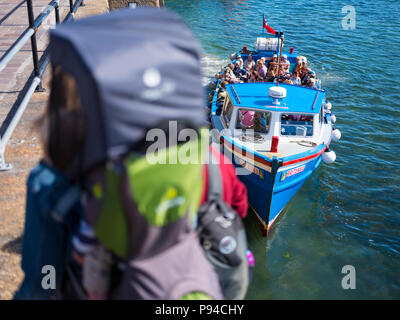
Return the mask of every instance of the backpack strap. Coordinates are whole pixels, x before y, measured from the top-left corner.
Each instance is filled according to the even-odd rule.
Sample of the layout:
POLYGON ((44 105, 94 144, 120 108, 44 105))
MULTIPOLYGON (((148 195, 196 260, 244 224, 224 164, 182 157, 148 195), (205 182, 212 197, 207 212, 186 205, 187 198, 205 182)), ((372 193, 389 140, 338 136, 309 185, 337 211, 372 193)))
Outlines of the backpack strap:
POLYGON ((222 192, 223 194, 222 185, 222 177, 221 175, 219 166, 214 155, 212 151, 210 149, 209 154, 209 164, 207 165, 208 177, 208 188, 207 201, 218 200, 222 200, 222 192))
POLYGON ((51 212, 51 215, 53 219, 60 223, 64 223, 66 217, 70 211, 76 204, 79 201, 80 197, 80 188, 77 186, 71 186, 59 199, 51 212))

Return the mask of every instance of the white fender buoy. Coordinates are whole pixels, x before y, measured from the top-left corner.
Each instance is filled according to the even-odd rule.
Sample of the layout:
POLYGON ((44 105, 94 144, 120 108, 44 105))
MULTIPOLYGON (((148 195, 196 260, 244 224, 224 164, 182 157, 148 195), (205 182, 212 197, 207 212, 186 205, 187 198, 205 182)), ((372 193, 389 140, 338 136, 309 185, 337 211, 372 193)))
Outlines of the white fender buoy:
POLYGON ((336 123, 336 116, 332 114, 331 117, 330 115, 331 121, 332 123, 336 123))
POLYGON ((334 151, 327 148, 325 152, 322 153, 322 159, 324 163, 328 164, 332 164, 336 159, 336 155, 334 151))
POLYGON ((341 137, 341 133, 339 129, 337 129, 333 128, 332 133, 332 139, 335 141, 339 141, 341 137))
POLYGON ((325 107, 329 110, 331 110, 332 106, 333 105, 329 102, 325 104, 325 107))

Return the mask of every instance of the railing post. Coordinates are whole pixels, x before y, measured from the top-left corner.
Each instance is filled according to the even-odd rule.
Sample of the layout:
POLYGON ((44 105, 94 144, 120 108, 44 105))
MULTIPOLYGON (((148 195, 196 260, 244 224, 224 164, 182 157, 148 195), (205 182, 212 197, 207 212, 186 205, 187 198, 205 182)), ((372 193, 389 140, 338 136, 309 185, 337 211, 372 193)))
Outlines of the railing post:
MULTIPOLYGON (((36 31, 34 27, 34 16, 33 11, 32 0, 27 0, 28 17, 29 21, 29 27, 33 29, 34 31, 33 35, 31 37, 31 44, 33 61, 35 76, 38 77, 39 75, 39 66, 38 53, 36 37, 36 31)), ((37 87, 35 91, 40 92, 41 92, 45 91, 43 87, 42 88, 42 83, 40 82, 37 87)))
POLYGON ((5 161, 5 155, 4 157, 5 151, 5 144, 6 143, 2 142, 2 138, 0 134, 0 171, 6 171, 11 169, 12 168, 11 164, 7 164, 5 161))
POLYGON ((58 1, 55 7, 55 16, 56 24, 59 24, 60 22, 59 6, 59 5, 58 1))
POLYGON ((70 13, 73 14, 73 9, 74 7, 73 0, 69 0, 70 8, 70 13))

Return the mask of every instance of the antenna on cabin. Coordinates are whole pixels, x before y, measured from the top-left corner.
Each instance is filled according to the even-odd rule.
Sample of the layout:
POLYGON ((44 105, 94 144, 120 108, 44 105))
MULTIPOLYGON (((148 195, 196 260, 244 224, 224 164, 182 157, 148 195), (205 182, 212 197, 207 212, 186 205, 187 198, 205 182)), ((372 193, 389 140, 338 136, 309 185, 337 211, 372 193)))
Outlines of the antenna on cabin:
POLYGON ((277 85, 275 86, 279 87, 280 72, 281 68, 281 59, 283 47, 284 36, 282 32, 280 34, 280 49, 278 63, 278 72, 277 85))
POLYGON ((275 100, 271 104, 279 105, 281 104, 280 99, 286 98, 287 94, 286 88, 282 87, 279 87, 279 81, 281 65, 281 60, 283 45, 284 36, 282 32, 280 34, 281 39, 280 44, 280 48, 278 64, 278 72, 277 85, 275 86, 271 86, 269 89, 269 96, 275 100))

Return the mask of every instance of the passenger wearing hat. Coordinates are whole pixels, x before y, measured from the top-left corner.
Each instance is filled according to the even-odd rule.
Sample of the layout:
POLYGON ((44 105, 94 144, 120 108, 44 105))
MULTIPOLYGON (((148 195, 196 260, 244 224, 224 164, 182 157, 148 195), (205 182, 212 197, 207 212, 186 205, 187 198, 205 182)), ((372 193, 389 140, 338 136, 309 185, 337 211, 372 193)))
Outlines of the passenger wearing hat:
POLYGON ((315 72, 311 70, 308 68, 303 68, 303 73, 301 78, 302 80, 302 84, 306 86, 310 86, 310 82, 309 84, 310 79, 316 80, 316 76, 315 72))
POLYGON ((312 70, 311 69, 308 73, 310 77, 311 78, 317 79, 316 78, 316 73, 312 70))
POLYGON ((275 77, 278 76, 278 59, 276 54, 274 54, 272 60, 271 62, 270 60, 269 66, 267 72, 267 81, 270 82, 274 81, 275 77))
POLYGON ((307 58, 303 56, 302 59, 302 67, 303 73, 308 73, 310 70, 307 65, 307 58))
POLYGON ((304 58, 300 55, 299 54, 296 58, 296 62, 293 67, 293 72, 299 72, 300 69, 302 65, 302 58, 304 58))
POLYGON ((249 53, 248 57, 244 64, 244 66, 245 70, 249 73, 251 73, 255 67, 255 63, 253 59, 252 60, 252 55, 253 54, 249 53))
POLYGON ((285 73, 289 73, 290 67, 290 63, 288 59, 287 61, 287 55, 285 54, 283 55, 282 56, 281 67, 285 73))
POLYGON ((302 85, 307 85, 307 83, 310 77, 309 73, 311 70, 307 65, 307 58, 303 56, 302 59, 302 64, 298 71, 299 77, 300 77, 302 81, 302 85))
POLYGON ((238 56, 237 60, 240 64, 240 68, 243 69, 244 63, 242 58, 239 54, 239 58, 238 56))
POLYGON ((232 67, 227 67, 225 70, 223 78, 224 80, 225 81, 229 83, 238 83, 243 82, 237 78, 233 72, 234 71, 230 68, 232 67))
POLYGON ((278 64, 278 58, 276 54, 275 53, 272 57, 272 59, 269 63, 268 67, 271 67, 271 65, 273 66, 278 64))
POLYGON ((267 68, 264 63, 264 59, 263 61, 262 58, 257 61, 257 71, 258 75, 262 78, 263 81, 266 78, 267 74, 267 68))
POLYGON ((236 60, 233 70, 233 72, 236 77, 237 78, 243 81, 247 79, 246 76, 246 70, 242 69, 241 66, 240 61, 238 60, 236 60))
POLYGON ((311 88, 315 89, 319 89, 318 88, 316 85, 316 79, 314 78, 309 78, 309 79, 306 85, 311 88))

